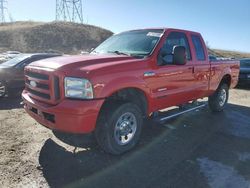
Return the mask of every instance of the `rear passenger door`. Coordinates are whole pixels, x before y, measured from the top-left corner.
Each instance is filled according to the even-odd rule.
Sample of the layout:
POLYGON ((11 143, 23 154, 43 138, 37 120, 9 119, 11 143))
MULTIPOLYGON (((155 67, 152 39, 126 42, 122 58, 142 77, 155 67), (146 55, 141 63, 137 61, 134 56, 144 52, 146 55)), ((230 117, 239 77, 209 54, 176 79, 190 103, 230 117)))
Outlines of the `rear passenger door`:
POLYGON ((210 75, 210 62, 209 62, 207 53, 206 49, 205 44, 200 35, 201 34, 193 33, 191 35, 192 44, 193 54, 194 69, 193 73, 194 83, 193 89, 194 87, 194 92, 196 93, 196 97, 199 98, 206 96, 208 92, 209 87, 210 75))

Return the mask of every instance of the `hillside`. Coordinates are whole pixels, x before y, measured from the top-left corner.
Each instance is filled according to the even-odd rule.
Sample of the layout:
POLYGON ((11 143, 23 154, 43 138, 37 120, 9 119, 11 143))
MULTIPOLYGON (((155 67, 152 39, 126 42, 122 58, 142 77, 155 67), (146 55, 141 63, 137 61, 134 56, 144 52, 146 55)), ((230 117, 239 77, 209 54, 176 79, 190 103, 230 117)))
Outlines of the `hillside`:
POLYGON ((250 53, 239 52, 235 51, 222 50, 218 49, 209 49, 208 52, 209 50, 209 54, 219 57, 232 58, 232 57, 237 59, 240 58, 250 58, 250 53))
POLYGON ((71 54, 78 53, 82 50, 88 50, 96 46, 108 37, 112 35, 112 32, 95 26, 82 24, 63 22, 53 22, 49 23, 33 22, 17 22, 13 23, 0 24, 0 51, 11 50, 15 50, 23 52, 41 52, 48 51, 52 50, 71 54))
MULTIPOLYGON (((87 51, 96 46, 100 43, 107 38, 112 35, 112 32, 102 28, 90 25, 73 23, 65 22, 52 22, 48 23, 38 22, 16 22, 12 23, 0 24, 0 53, 5 51, 10 50, 25 52, 35 52, 56 51, 69 54, 75 54, 81 51, 87 51)), ((246 57, 250 58, 250 53, 246 53, 213 49, 209 49, 209 54, 214 55, 220 57, 228 57, 241 58, 246 57)))

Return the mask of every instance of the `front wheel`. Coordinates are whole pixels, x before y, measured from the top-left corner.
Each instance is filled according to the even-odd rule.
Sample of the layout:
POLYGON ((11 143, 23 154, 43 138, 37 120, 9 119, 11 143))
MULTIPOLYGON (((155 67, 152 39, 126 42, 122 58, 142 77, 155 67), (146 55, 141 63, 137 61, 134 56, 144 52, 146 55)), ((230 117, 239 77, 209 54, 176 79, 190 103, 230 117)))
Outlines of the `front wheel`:
POLYGON ((96 139, 98 143, 102 148, 105 151, 112 154, 121 154, 131 149, 138 143, 141 132, 143 120, 142 115, 140 108, 136 105, 132 103, 118 104, 113 103, 102 111, 98 120, 96 129, 95 133, 96 139))
POLYGON ((213 95, 209 97, 208 103, 211 110, 215 112, 219 112, 223 110, 228 101, 229 93, 229 88, 227 84, 221 84, 214 94, 213 95))

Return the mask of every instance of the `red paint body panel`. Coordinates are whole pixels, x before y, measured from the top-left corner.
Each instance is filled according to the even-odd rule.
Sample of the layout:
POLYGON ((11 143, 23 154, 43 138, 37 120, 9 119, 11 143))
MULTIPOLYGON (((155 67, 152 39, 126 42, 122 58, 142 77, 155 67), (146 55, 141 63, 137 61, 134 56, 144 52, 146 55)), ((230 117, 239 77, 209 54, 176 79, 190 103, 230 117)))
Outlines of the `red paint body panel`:
POLYGON ((88 133, 94 130, 99 111, 104 101, 105 100, 94 100, 84 101, 70 100, 66 99, 57 105, 48 105, 38 101, 34 100, 30 97, 25 90, 22 94, 23 100, 26 102, 24 107, 27 113, 35 119, 41 124, 51 129, 56 130, 73 133, 88 133), (52 122, 45 119, 43 113, 48 113, 54 115, 55 123, 52 122), (35 109, 39 111, 35 114, 31 109, 35 109))
MULTIPOLYGON (((28 85, 22 94, 26 111, 35 119, 40 123, 51 129, 57 129, 65 132, 82 133, 87 133, 94 130, 97 118, 100 110, 105 99, 121 89, 130 88, 136 88, 140 90, 145 94, 148 104, 148 115, 152 112, 172 106, 179 105, 199 98, 211 96, 218 87, 223 77, 228 74, 231 78, 230 88, 235 87, 238 81, 239 69, 239 61, 224 61, 210 62, 208 59, 208 53, 204 41, 199 33, 188 31, 172 29, 165 29, 164 34, 150 56, 144 59, 138 59, 131 57, 119 55, 89 55, 62 57, 39 61, 32 64, 26 68, 26 72, 34 72, 49 75, 48 85, 51 96, 54 96, 58 89, 53 86, 57 77, 59 81, 59 99, 52 98, 48 100, 35 96, 37 93, 30 93, 28 85), (187 61, 186 65, 173 65, 157 66, 157 59, 158 53, 169 33, 174 31, 182 32, 186 34, 190 48, 192 60, 187 61), (82 101, 66 99, 64 95, 64 85, 63 81, 65 76, 84 78, 88 79, 92 83, 94 92, 94 99, 82 101), (205 50, 206 61, 197 61, 191 37, 191 34, 199 35, 205 50), (54 116, 47 116, 48 121, 39 112, 44 112, 54 116), (155 74, 149 77, 145 77, 144 72, 153 72, 155 74), (38 111, 37 113, 31 111, 32 107, 38 111), (52 119, 55 123, 51 123, 52 119)), ((41 83, 45 81, 40 80, 41 83)))

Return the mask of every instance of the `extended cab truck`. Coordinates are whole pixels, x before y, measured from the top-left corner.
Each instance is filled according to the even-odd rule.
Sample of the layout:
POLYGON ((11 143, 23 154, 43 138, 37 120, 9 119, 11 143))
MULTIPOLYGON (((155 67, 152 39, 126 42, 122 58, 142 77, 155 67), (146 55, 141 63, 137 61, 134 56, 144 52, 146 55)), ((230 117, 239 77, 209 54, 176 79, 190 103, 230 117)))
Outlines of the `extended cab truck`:
POLYGON ((142 128, 143 120, 158 111, 173 106, 178 106, 203 97, 208 97, 208 103, 212 111, 222 111, 227 102, 229 88, 235 87, 238 81, 239 61, 218 61, 210 63, 205 43, 199 33, 175 29, 144 29, 125 32, 113 36, 105 41, 88 55, 54 58, 47 60, 38 61, 26 67, 25 72, 26 87, 22 94, 25 110, 36 120, 41 124, 51 129, 71 133, 94 133, 98 143, 105 151, 114 154, 120 154, 129 150, 138 142, 142 128))

